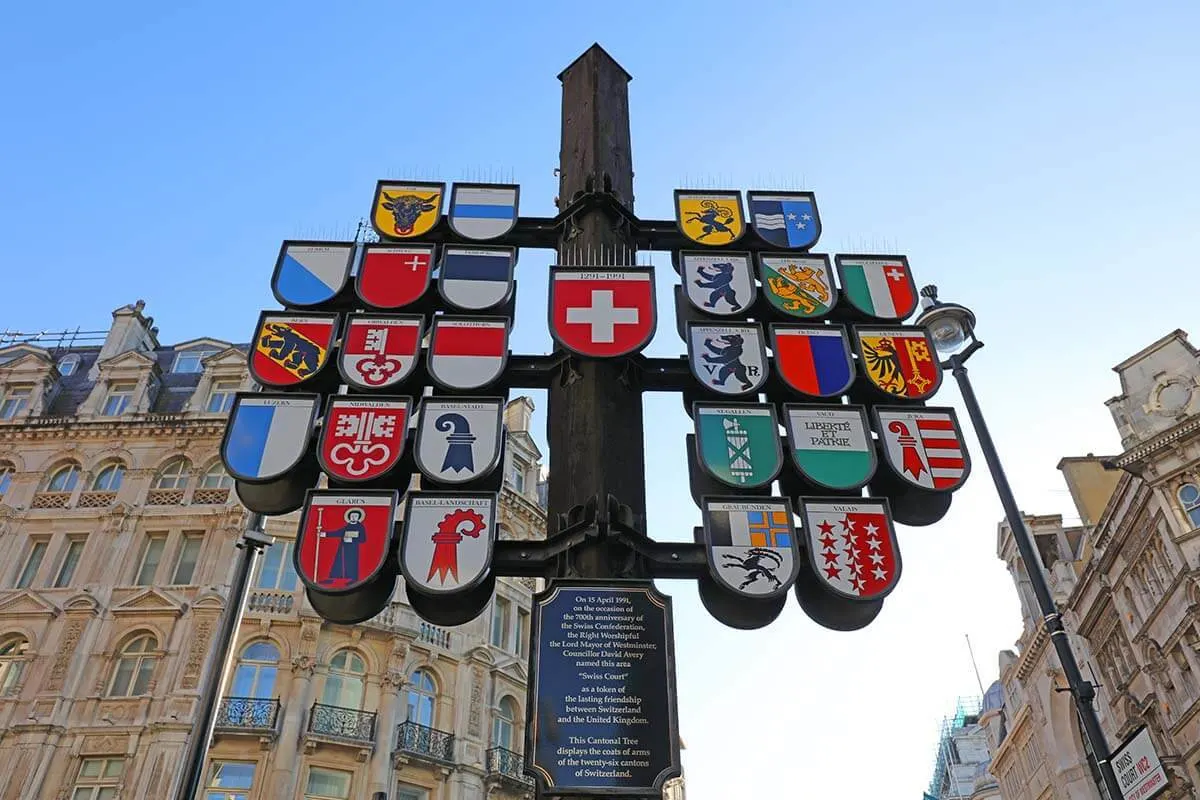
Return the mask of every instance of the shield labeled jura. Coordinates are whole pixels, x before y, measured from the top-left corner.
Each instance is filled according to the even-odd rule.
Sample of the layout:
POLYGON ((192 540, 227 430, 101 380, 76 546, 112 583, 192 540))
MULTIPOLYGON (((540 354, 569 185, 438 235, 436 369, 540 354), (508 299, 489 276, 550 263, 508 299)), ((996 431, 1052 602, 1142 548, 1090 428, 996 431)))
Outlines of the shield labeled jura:
POLYGON ((689 362, 693 375, 709 389, 726 395, 741 395, 757 392, 766 380, 767 360, 761 326, 753 323, 731 324, 713 324, 689 322, 687 328, 687 341, 689 362))
POLYGON ((252 483, 268 482, 283 477, 299 463, 307 451, 318 413, 320 395, 290 394, 240 393, 234 398, 221 447, 222 460, 227 473, 237 480, 252 483))
POLYGON ((552 338, 563 347, 584 356, 600 358, 616 357, 640 351, 651 341, 656 327, 656 311, 652 268, 589 269, 552 266, 550 279, 549 322, 552 338))
POLYGON ((772 308, 786 316, 804 319, 814 319, 826 315, 836 303, 837 294, 828 255, 771 254, 763 253, 758 256, 759 272, 764 294, 772 308))
POLYGON ((401 568, 408 587, 424 594, 439 595, 469 590, 479 584, 489 572, 496 530, 495 521, 497 497, 494 493, 478 494, 415 491, 409 493, 406 503, 403 527, 404 532, 400 555, 401 568))
POLYGON ((838 254, 835 259, 841 285, 848 301, 857 309, 870 316, 881 320, 898 322, 906 319, 917 307, 918 293, 906 256, 864 255, 852 255, 838 254))
POLYGON ((709 475, 730 486, 742 488, 752 488, 765 485, 774 479, 782 466, 782 451, 774 405, 767 404, 730 404, 698 402, 693 404, 693 420, 695 428, 698 462, 709 475))
POLYGON ((327 475, 340 481, 367 481, 386 475, 399 461, 404 448, 412 399, 408 397, 364 397, 334 396, 330 400, 323 425, 318 455, 321 466, 327 475))
POLYGON ((496 468, 500 458, 504 399, 497 397, 451 399, 429 398, 422 401, 415 443, 415 461, 422 474, 436 482, 446 484, 461 484, 486 476, 496 468))
POLYGON ((810 192, 771 192, 749 191, 747 195, 751 223, 756 233, 766 242, 778 248, 797 249, 807 249, 816 243, 821 233, 821 225, 814 194, 810 192))
POLYGON ((812 483, 831 489, 854 489, 865 485, 875 473, 877 462, 865 408, 857 405, 827 405, 785 404, 783 410, 791 457, 799 472, 812 483))
POLYGON ((400 315, 376 316, 348 314, 339 361, 339 370, 344 380, 354 388, 370 390, 398 385, 410 375, 418 357, 423 329, 423 317, 419 315, 400 315))
POLYGON ((272 277, 272 290, 277 300, 286 307, 302 308, 315 307, 336 297, 346 284, 350 273, 354 250, 353 242, 284 241, 272 277))
POLYGON ((781 498, 704 497, 702 510, 704 538, 707 548, 710 573, 722 586, 738 594, 761 599, 779 596, 793 585, 799 570, 798 544, 788 500, 781 498))
POLYGON ((395 513, 398 497, 396 491, 371 491, 311 490, 306 498, 293 557, 295 569, 305 585, 316 591, 329 594, 344 594, 352 592, 375 577, 383 567, 390 548, 395 513))
POLYGON ((741 193, 737 191, 693 191, 676 189, 675 194, 676 221, 680 231, 690 240, 706 246, 716 246, 732 244, 740 239, 745 231, 745 220, 743 212, 741 193))
POLYGON ((285 313, 263 312, 257 325, 249 358, 249 370, 255 381, 266 387, 287 387, 299 384, 313 377, 325 367, 337 331, 338 315, 330 313, 285 313))
POLYGON ((508 357, 509 320, 502 317, 456 316, 441 315, 434 317, 427 364, 431 376, 441 386, 455 390, 473 390, 494 382, 502 373, 508 357))
POLYGON ((518 214, 519 185, 506 184, 454 183, 452 191, 448 221, 451 228, 463 238, 475 240, 489 240, 503 236, 515 226, 518 214))
POLYGON ((771 335, 775 369, 786 384, 797 392, 816 397, 832 397, 842 394, 854 380, 854 370, 845 327, 838 325, 805 325, 771 324, 771 335))
POLYGON ((356 293, 365 304, 381 310, 400 309, 420 299, 427 290, 434 263, 434 246, 383 244, 365 245, 356 281, 356 293))
POLYGON ((932 396, 940 386, 942 375, 936 352, 926 330, 919 327, 882 327, 854 326, 853 333, 864 370, 872 385, 886 393, 900 398, 922 400, 932 396))
POLYGON ((449 246, 444 249, 440 267, 438 290, 445 301, 458 308, 469 311, 477 311, 492 308, 508 300, 513 290, 513 272, 516 259, 516 249, 509 247, 461 247, 449 246))
POLYGON ((914 409, 878 406, 873 409, 886 460, 894 472, 911 484, 935 491, 951 491, 961 486, 969 473, 970 463, 956 415, 952 408, 937 408, 927 407, 914 409))
POLYGON ((844 499, 801 497, 800 502, 802 525, 806 534, 811 568, 819 584, 834 594, 851 600, 874 600, 885 596, 896 586, 901 570, 901 561, 887 500, 883 498, 850 498, 844 499))
POLYGON ((738 253, 685 251, 680 253, 681 273, 686 295, 693 306, 706 313, 719 316, 744 315, 754 302, 756 294, 749 253, 738 253))
POLYGON ((439 222, 445 189, 445 183, 412 182, 380 180, 377 184, 371 215, 372 224, 376 232, 384 237, 404 239, 418 237, 428 233, 439 222))

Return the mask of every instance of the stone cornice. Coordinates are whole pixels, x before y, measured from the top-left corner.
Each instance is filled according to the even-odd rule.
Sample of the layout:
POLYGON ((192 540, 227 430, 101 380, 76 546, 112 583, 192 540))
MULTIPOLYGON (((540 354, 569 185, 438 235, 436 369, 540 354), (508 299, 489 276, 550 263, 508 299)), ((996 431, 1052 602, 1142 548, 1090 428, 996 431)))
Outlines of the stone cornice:
POLYGON ((1113 466, 1125 469, 1142 461, 1180 439, 1194 433, 1200 433, 1200 415, 1185 421, 1166 431, 1112 459, 1113 466))
POLYGON ((1017 666, 1017 678, 1024 682, 1032 672, 1037 662, 1045 650, 1045 646, 1049 638, 1045 631, 1044 624, 1040 624, 1030 644, 1021 653, 1017 666))
POLYGON ((84 420, 74 416, 28 418, 18 423, 0 423, 0 441, 7 439, 26 441, 33 440, 126 438, 130 437, 149 438, 185 433, 194 436, 210 436, 216 438, 222 436, 225 428, 225 417, 195 416, 179 414, 135 414, 127 417, 84 420))

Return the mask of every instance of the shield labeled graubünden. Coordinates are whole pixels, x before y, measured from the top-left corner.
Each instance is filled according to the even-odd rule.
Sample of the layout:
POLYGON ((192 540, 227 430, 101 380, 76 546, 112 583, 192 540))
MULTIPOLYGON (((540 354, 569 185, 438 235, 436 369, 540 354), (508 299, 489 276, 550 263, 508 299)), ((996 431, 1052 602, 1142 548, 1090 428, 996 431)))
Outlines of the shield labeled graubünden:
POLYGON ((345 594, 353 592, 372 580, 383 569, 390 547, 398 495, 396 491, 336 490, 311 490, 306 498, 293 554, 294 567, 305 585, 317 592, 328 594, 345 594))
POLYGON ((408 588, 427 595, 442 595, 468 591, 478 585, 489 573, 496 530, 495 521, 497 497, 494 493, 471 494, 465 493, 413 491, 408 494, 403 524, 404 535, 400 551, 400 565, 408 588))
POLYGON ((415 444, 415 461, 422 474, 435 482, 445 484, 462 484, 481 478, 491 473, 499 463, 502 439, 504 399, 499 397, 474 398, 429 398, 422 400, 415 444))
POLYGON ((779 473, 783 460, 775 408, 772 404, 745 404, 698 402, 692 407, 696 438, 697 460, 709 475, 725 484, 740 488, 754 488, 770 483, 779 473))
POLYGON ((332 396, 326 412, 318 452, 318 457, 322 468, 329 477, 343 481, 368 481, 384 476, 395 467, 403 453, 412 401, 410 397, 332 396))
POLYGON ((740 595, 761 599, 776 597, 788 591, 796 579, 799 569, 798 545, 790 506, 785 498, 704 497, 702 510, 704 534, 711 576, 722 586, 740 595))

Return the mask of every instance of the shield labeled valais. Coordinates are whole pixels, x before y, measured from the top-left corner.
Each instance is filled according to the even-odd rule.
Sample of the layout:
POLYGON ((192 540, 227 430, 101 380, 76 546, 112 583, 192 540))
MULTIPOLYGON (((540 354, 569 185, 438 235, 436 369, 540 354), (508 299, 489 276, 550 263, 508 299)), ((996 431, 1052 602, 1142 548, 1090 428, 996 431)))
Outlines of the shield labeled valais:
POLYGON ((504 399, 499 397, 449 399, 429 398, 422 400, 415 444, 415 461, 422 474, 436 482, 444 484, 462 484, 488 475, 498 466, 501 450, 504 399))
POLYGON ((810 566, 816 578, 825 590, 844 598, 855 600, 875 600, 886 596, 895 586, 901 573, 901 559, 887 500, 883 498, 822 498, 800 497, 801 521, 807 538, 810 566))
POLYGON ((367 481, 386 475, 398 462, 403 452, 412 400, 408 397, 359 397, 335 396, 331 399, 324 421, 318 455, 321 467, 329 477, 343 481, 367 481))
POLYGON ((656 328, 656 312, 652 268, 623 267, 616 269, 595 269, 551 267, 549 321, 552 336, 560 346, 584 356, 601 358, 622 356, 640 351, 651 341, 656 328))
POLYGON ((402 315, 374 316, 350 314, 347 318, 339 362, 339 370, 344 380, 353 387, 367 390, 378 389, 398 385, 410 375, 415 365, 419 351, 423 332, 423 318, 419 315, 402 315))
POLYGON ((414 491, 409 493, 406 503, 403 525, 403 542, 400 552, 400 565, 408 588, 429 595, 443 595, 466 591, 478 585, 489 572, 496 533, 495 519, 497 495, 493 493, 473 494, 414 491))
POLYGON ((510 321, 502 317, 446 316, 434 317, 427 362, 430 375, 440 386, 455 390, 472 390, 488 385, 501 376, 507 360, 510 321))
POLYGON ((776 597, 786 592, 795 581, 799 570, 798 544, 788 500, 781 498, 706 497, 702 499, 703 532, 707 548, 710 573, 724 587, 740 595, 757 598, 776 597))
POLYGON ((311 490, 307 494, 293 556, 294 566, 302 581, 311 589, 328 594, 348 594, 373 579, 383 567, 390 547, 398 495, 396 491, 371 491, 311 490))
POLYGON ((935 491, 952 491, 962 485, 969 473, 970 463, 956 415, 952 408, 911 408, 879 406, 873 409, 877 423, 876 428, 884 445, 883 451, 888 464, 896 474, 913 485, 935 491))

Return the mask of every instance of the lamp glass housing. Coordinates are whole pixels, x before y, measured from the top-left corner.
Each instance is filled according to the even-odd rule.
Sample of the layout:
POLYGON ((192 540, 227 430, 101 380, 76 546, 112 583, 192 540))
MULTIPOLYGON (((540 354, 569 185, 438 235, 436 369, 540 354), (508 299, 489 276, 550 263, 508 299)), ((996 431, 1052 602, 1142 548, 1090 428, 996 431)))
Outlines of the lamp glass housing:
POLYGON ((975 340, 974 331, 974 315, 968 308, 956 304, 939 302, 928 308, 917 318, 916 323, 927 328, 939 356, 948 357, 962 352, 975 340))

